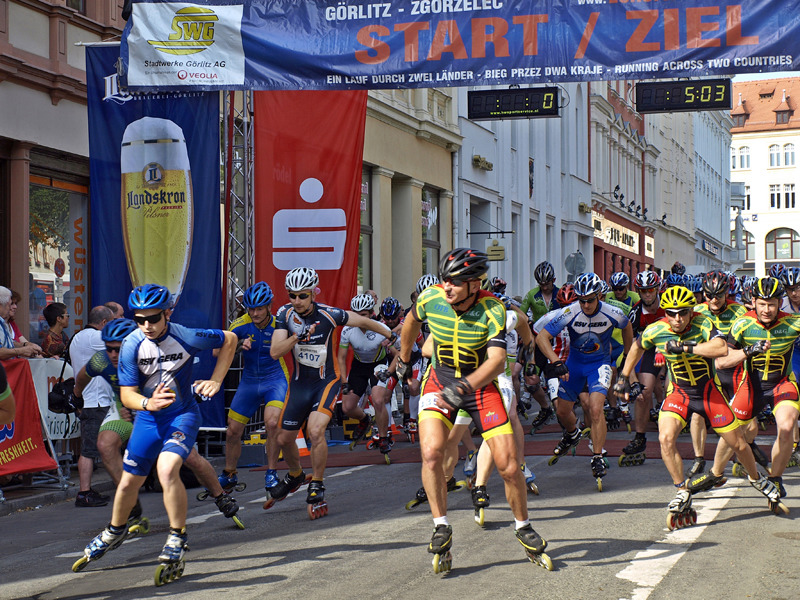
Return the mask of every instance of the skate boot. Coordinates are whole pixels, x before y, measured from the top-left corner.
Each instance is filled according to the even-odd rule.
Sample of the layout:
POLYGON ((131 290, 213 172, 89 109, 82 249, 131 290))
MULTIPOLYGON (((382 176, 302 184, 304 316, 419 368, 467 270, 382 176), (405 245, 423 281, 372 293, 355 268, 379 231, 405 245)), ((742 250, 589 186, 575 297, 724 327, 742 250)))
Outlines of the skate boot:
POLYGON ((476 486, 471 490, 472 500, 475 512, 475 521, 480 527, 484 527, 485 523, 485 509, 490 506, 490 498, 485 485, 479 485, 481 486, 476 486))
POLYGON ((279 483, 279 479, 277 477, 277 473, 276 469, 267 469, 265 476, 265 482, 264 486, 266 491, 268 491, 273 488, 279 483))
POLYGON ((752 451, 755 461, 760 465, 766 469, 769 464, 769 460, 760 448, 755 442, 751 442, 749 445, 752 451))
POLYGON ((548 460, 548 465, 554 465, 560 457, 571 451, 574 456, 575 450, 581 439, 581 430, 576 428, 575 432, 569 433, 565 431, 553 452, 553 456, 548 460))
POLYGON ((527 490, 535 495, 539 495, 538 487, 535 483, 536 476, 527 466, 527 464, 523 462, 520 466, 521 469, 525 478, 527 490))
POLYGON ((369 415, 366 414, 360 421, 353 433, 353 437, 350 446, 350 450, 355 449, 356 445, 371 431, 372 425, 372 421, 369 415))
POLYGON ((239 507, 235 499, 229 495, 223 493, 215 499, 215 503, 220 512, 227 518, 231 518, 235 524, 240 529, 244 529, 244 525, 237 515, 239 507))
POLYGON ((668 504, 667 526, 670 531, 694 525, 697 521, 697 515, 696 510, 691 507, 692 501, 692 495, 690 491, 684 488, 679 489, 675 498, 668 504))
POLYGON ((230 493, 237 488, 238 484, 238 473, 236 470, 232 471, 223 470, 218 478, 220 485, 225 493, 230 493))
POLYGON ((748 478, 751 485, 764 495, 767 499, 770 510, 776 515, 789 513, 789 509, 780 500, 782 496, 781 492, 783 488, 782 481, 777 481, 778 486, 772 478, 768 479, 765 475, 760 475, 756 481, 748 478))
POLYGON ((695 457, 694 461, 690 469, 688 475, 689 480, 694 477, 700 473, 704 473, 706 463, 704 457, 695 457))
POLYGON ((719 487, 725 484, 727 480, 723 475, 715 475, 712 470, 707 473, 701 474, 695 478, 687 481, 687 489, 693 494, 710 490, 715 487, 719 487))
MULTIPOLYGON (((601 453, 603 458, 606 463, 606 467, 608 467, 607 454, 608 454, 607 449, 603 448, 601 453)), ((592 440, 590 439, 588 444, 589 450, 594 456, 595 453, 592 440)))
POLYGON ((601 455, 594 455, 591 460, 591 467, 592 473, 596 480, 598 491, 603 491, 602 479, 607 473, 607 468, 604 459, 601 455))
POLYGON ((646 438, 644 434, 637 433, 634 439, 623 449, 618 461, 619 466, 634 466, 643 464, 646 459, 645 451, 646 447, 646 438))
POLYGON ((139 500, 137 499, 136 505, 132 508, 128 518, 127 525, 129 537, 134 537, 140 534, 145 534, 149 532, 150 528, 149 519, 142 517, 143 511, 139 500))
POLYGON ((795 443, 793 451, 788 462, 787 467, 796 467, 800 466, 800 450, 795 443))
POLYGON ((189 548, 187 542, 187 536, 185 527, 179 530, 175 528, 170 528, 170 532, 161 553, 158 558, 161 564, 157 568, 155 575, 155 582, 156 586, 161 586, 167 583, 180 579, 183 573, 185 565, 184 557, 189 548))
MULTIPOLYGON (((629 433, 631 432, 631 427, 632 417, 630 411, 629 402, 618 400, 618 407, 621 413, 622 420, 625 424, 626 428, 629 433)), ((633 396, 631 394, 631 400, 633 400, 633 396)))
POLYGON ((780 494, 780 498, 786 497, 787 493, 785 488, 783 485, 781 476, 775 476, 773 477, 768 477, 768 480, 774 484, 776 488, 778 488, 780 494))
POLYGON ((408 423, 408 428, 407 426, 406 434, 408 438, 409 443, 415 443, 418 431, 417 423, 417 419, 410 419, 408 423))
POLYGON ((477 450, 472 450, 468 452, 464 462, 463 469, 467 484, 470 489, 475 485, 477 475, 476 474, 477 457, 478 453, 477 450))
POLYGON ((73 564, 72 569, 75 572, 79 572, 91 561, 97 560, 110 550, 114 550, 121 545, 128 535, 128 529, 127 524, 117 528, 109 525, 91 541, 84 550, 84 555, 73 564))
POLYGON ((408 502, 405 506, 406 510, 410 510, 414 508, 419 505, 427 502, 427 495, 424 487, 420 487, 417 491, 414 499, 408 502))
POLYGON ((312 480, 308 486, 308 492, 306 501, 308 505, 307 509, 310 519, 313 520, 320 518, 328 514, 328 505, 324 498, 325 488, 322 481, 312 480))
POLYGON ((452 545, 452 527, 449 525, 436 525, 434 532, 428 547, 428 552, 434 554, 432 564, 434 573, 445 573, 449 572, 452 566, 452 556, 450 552, 452 545))
POLYGON ((308 481, 305 473, 301 471, 300 474, 294 477, 289 473, 286 474, 283 480, 279 481, 277 485, 267 491, 269 496, 263 506, 264 510, 271 508, 275 502, 281 501, 286 498, 289 494, 293 493, 299 489, 302 485, 308 481))
POLYGON ((649 413, 649 417, 651 422, 657 423, 658 422, 659 414, 659 410, 655 409, 651 409, 649 413))
POLYGON ((531 435, 535 434, 537 430, 544 426, 552 419, 555 414, 553 408, 549 406, 545 408, 540 408, 539 412, 532 422, 530 432, 531 435))
POLYGON ((386 464, 388 465, 392 463, 389 454, 391 447, 389 437, 380 437, 378 446, 379 450, 383 456, 386 464))
POLYGON ((528 524, 516 530, 516 537, 523 546, 527 556, 530 561, 548 570, 553 570, 553 565, 550 557, 544 553, 548 543, 539 535, 535 531, 530 524, 528 524))

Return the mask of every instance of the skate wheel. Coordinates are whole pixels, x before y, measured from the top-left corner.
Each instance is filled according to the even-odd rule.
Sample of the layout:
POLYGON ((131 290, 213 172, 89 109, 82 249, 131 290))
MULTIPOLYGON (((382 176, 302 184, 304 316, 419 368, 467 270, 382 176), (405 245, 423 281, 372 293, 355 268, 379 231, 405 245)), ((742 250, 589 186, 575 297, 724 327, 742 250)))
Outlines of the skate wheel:
POLYGON ((476 474, 471 474, 466 481, 467 488, 471 490, 475 485, 476 484, 477 476, 476 474))
POLYGON ((239 518, 237 515, 233 515, 231 518, 234 523, 237 527, 239 529, 244 531, 245 527, 243 523, 239 518))
POLYGON ((307 509, 309 516, 311 520, 315 520, 324 516, 328 514, 328 507, 325 501, 317 503, 307 505, 307 509))
POLYGON ((475 509, 475 520, 477 524, 481 527, 485 527, 485 510, 483 507, 475 509))
POLYGON ((535 495, 539 495, 539 491, 538 486, 533 482, 527 483, 528 491, 534 494, 535 495))
POLYGON ((196 495, 196 499, 199 501, 203 501, 207 499, 210 495, 210 492, 207 490, 203 490, 196 495))
POLYGON ((742 466, 738 463, 733 463, 731 471, 733 476, 736 477, 743 477, 743 470, 742 466))
MULTIPOLYGON (((465 487, 470 487, 469 482, 464 480, 459 480, 456 482, 456 486, 454 490, 449 490, 448 493, 450 493, 450 491, 457 491, 465 487)), ((472 479, 473 483, 474 486, 474 479, 472 479)))
POLYGON ((171 574, 172 570, 171 565, 162 563, 157 567, 154 578, 154 582, 157 587, 159 587, 171 581, 171 574))
POLYGON ((669 531, 674 531, 678 526, 676 522, 676 515, 673 513, 667 513, 666 524, 669 531))
POLYGON ((602 478, 600 477, 598 477, 596 478, 597 482, 597 488, 599 492, 602 492, 603 490, 602 478))
POLYGON ((779 501, 780 502, 770 503, 770 507, 772 511, 775 515, 789 514, 790 510, 786 505, 779 501))
POLYGON ((621 454, 618 460, 618 465, 621 467, 626 466, 626 459, 627 455, 621 454))
POLYGON ((560 457, 557 455, 553 455, 548 461, 548 465, 551 466, 555 465, 558 461, 560 457))
POLYGON ((628 424, 626 424, 627 428, 627 432, 630 433, 631 433, 632 429, 631 430, 631 426, 628 422, 628 424))
POLYGON ((694 526, 697 522, 697 512, 695 509, 691 509, 690 513, 691 523, 694 526))
POLYGON ((369 450, 373 450, 375 447, 375 445, 373 441, 371 440, 366 443, 366 449, 369 450))
POLYGON ((435 574, 446 573, 450 571, 452 566, 452 557, 449 551, 445 555, 438 554, 434 554, 432 562, 433 570, 435 574))
POLYGON ((83 570, 90 561, 88 557, 84 555, 75 562, 72 566, 72 571, 77 573, 83 570))
POLYGON ((275 498, 270 497, 264 502, 263 507, 264 511, 269 509, 275 504, 276 500, 275 498))
POLYGON ((537 554, 532 552, 527 552, 528 557, 531 562, 549 571, 553 571, 554 567, 551 559, 548 554, 544 553, 537 554))
POLYGON ((421 504, 421 501, 417 499, 414 499, 405 504, 405 508, 410 511, 420 504, 421 504))
POLYGON ((246 482, 239 482, 234 486, 234 490, 238 492, 244 491, 245 490, 247 486, 246 482))
POLYGON ((384 460, 386 465, 390 465, 391 463, 391 459, 388 453, 384 454, 384 460))

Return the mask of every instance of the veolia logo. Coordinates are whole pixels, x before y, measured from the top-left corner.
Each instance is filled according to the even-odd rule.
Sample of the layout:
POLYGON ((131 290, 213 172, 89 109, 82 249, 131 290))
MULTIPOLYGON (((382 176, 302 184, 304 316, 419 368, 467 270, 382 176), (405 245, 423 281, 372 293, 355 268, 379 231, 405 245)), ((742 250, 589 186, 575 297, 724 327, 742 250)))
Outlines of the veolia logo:
POLYGON ((177 11, 172 21, 171 28, 173 32, 169 35, 168 40, 147 40, 152 45, 158 50, 165 53, 179 55, 185 55, 199 53, 211 46, 214 42, 214 25, 219 20, 213 10, 200 7, 187 7, 177 11))

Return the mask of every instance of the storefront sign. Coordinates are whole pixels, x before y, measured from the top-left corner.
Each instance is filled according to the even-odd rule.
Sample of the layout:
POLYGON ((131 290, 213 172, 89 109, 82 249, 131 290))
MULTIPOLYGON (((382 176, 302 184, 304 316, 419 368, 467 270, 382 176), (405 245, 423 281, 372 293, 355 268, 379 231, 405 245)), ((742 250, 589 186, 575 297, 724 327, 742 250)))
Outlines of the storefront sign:
POLYGON ((638 254, 639 250, 639 233, 629 229, 619 224, 609 220, 596 211, 592 211, 592 215, 594 227, 594 237, 602 240, 608 244, 638 254))
POLYGON ((705 240, 702 240, 702 249, 707 252, 712 254, 715 256, 720 256, 720 247, 705 240))

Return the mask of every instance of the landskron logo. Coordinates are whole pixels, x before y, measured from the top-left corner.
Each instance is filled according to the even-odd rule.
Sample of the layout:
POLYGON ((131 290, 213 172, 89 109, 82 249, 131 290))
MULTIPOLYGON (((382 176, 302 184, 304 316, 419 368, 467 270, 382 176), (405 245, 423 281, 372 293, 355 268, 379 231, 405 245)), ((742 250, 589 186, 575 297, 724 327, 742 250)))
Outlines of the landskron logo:
POLYGON ((219 20, 213 10, 200 7, 187 7, 177 11, 172 21, 171 28, 173 32, 168 36, 168 40, 148 40, 148 42, 158 50, 165 53, 177 55, 187 55, 202 52, 214 44, 214 25, 219 20))

